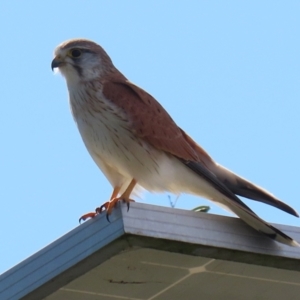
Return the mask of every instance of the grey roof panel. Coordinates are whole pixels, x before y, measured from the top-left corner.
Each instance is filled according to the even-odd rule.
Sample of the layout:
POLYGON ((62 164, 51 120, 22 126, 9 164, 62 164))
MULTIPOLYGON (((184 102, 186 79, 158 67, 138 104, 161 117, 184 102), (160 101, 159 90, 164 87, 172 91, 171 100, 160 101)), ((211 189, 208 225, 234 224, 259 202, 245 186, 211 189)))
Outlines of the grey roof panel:
MULTIPOLYGON (((124 250, 137 247, 155 249, 192 255, 254 264, 291 270, 300 271, 299 261, 300 255, 299 248, 290 247, 276 243, 252 229, 239 219, 189 211, 136 203, 132 203, 128 212, 126 206, 120 205, 114 210, 108 223, 104 215, 95 218, 84 223, 0 276, 0 299, 41 299, 55 291, 124 250)), ((300 241, 300 229, 295 227, 279 225, 275 225, 296 240, 300 241)))

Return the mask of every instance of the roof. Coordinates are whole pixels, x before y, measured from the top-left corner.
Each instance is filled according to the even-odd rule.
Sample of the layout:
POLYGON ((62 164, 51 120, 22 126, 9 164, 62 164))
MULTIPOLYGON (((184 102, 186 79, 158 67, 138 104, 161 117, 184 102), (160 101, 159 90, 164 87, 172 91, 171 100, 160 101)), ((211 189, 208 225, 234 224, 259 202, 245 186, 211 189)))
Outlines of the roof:
MULTIPOLYGON (((157 300, 162 299, 197 299, 201 296, 205 299, 285 299, 297 299, 300 292, 300 248, 286 246, 272 241, 251 228, 238 218, 229 217, 136 203, 132 203, 128 212, 126 205, 118 205, 110 217, 110 223, 106 220, 105 215, 100 215, 82 224, 0 276, 0 299, 41 299, 45 298, 49 300, 72 299, 102 300, 109 299, 157 300)), ((281 230, 300 242, 300 228, 275 224, 281 230)))

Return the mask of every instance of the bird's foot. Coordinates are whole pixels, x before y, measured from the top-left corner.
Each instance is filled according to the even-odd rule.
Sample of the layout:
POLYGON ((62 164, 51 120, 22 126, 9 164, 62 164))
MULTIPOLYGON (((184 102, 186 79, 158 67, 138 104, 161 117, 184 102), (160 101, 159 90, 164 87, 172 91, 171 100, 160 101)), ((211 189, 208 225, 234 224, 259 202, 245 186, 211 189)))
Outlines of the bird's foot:
POLYGON ((109 222, 110 222, 109 217, 113 209, 119 201, 122 201, 127 204, 127 211, 128 211, 130 206, 130 202, 135 202, 134 200, 130 199, 126 199, 122 197, 118 197, 111 199, 112 200, 106 202, 102 205, 99 207, 95 209, 95 212, 91 212, 83 215, 83 216, 80 217, 79 222, 84 221, 90 218, 93 218, 104 211, 106 211, 106 217, 109 222))
POLYGON ((79 223, 81 223, 81 222, 86 220, 90 218, 93 218, 97 215, 99 214, 96 212, 89 212, 91 213, 87 213, 83 215, 79 218, 79 223))
POLYGON ((96 208, 96 213, 100 214, 101 213, 104 211, 106 211, 106 217, 109 222, 109 216, 111 213, 113 209, 119 201, 122 201, 127 204, 127 211, 128 211, 130 206, 130 202, 136 202, 133 200, 128 198, 120 197, 116 197, 114 198, 100 206, 101 207, 96 208))

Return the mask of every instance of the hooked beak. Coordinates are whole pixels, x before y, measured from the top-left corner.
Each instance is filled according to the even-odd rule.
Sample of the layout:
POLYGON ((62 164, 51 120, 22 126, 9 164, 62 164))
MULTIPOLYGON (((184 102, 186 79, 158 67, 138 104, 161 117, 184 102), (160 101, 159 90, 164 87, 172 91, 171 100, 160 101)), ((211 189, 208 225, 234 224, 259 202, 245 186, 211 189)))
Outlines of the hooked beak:
POLYGON ((59 66, 63 64, 63 59, 62 61, 61 57, 56 56, 52 61, 51 66, 52 72, 54 68, 58 68, 59 66))

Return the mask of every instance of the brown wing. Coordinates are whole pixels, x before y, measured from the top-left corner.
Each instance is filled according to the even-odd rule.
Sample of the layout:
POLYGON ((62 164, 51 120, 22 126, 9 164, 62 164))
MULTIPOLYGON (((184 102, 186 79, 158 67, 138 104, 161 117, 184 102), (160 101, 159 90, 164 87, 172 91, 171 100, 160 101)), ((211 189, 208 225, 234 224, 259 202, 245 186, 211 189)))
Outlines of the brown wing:
POLYGON ((236 194, 271 205, 291 214, 297 216, 299 215, 290 207, 259 187, 240 177, 215 163, 209 155, 190 137, 181 129, 177 125, 165 110, 153 97, 143 90, 122 77, 117 81, 110 80, 103 83, 103 94, 117 105, 125 110, 131 117, 133 124, 133 129, 138 137, 142 138, 156 148, 164 151, 177 157, 180 161, 229 198, 252 213, 253 213, 240 199, 235 196, 236 194))
POLYGON ((162 150, 179 158, 189 161, 200 161, 205 160, 210 161, 211 159, 206 152, 195 143, 184 131, 180 129, 162 106, 149 94, 140 88, 126 80, 114 81, 111 80, 103 83, 103 94, 117 105, 125 110, 129 114, 132 121, 134 131, 137 136, 143 139, 156 148, 162 150), (203 155, 203 158, 199 157, 199 154, 203 155))

